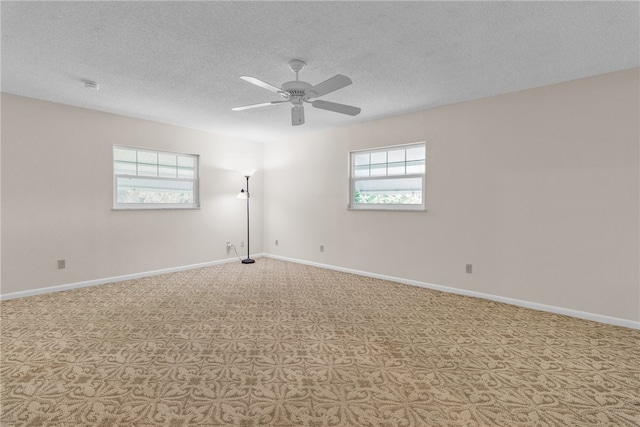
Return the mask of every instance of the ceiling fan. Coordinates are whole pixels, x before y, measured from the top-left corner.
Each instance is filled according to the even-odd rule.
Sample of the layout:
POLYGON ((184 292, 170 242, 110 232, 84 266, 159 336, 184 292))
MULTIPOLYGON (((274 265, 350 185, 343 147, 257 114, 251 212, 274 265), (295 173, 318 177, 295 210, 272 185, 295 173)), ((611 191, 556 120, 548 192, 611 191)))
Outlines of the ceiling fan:
POLYGON ((317 99, 311 100, 341 89, 353 83, 350 78, 339 74, 325 81, 314 86, 308 83, 298 80, 298 74, 304 67, 307 64, 301 60, 295 59, 288 62, 289 67, 296 75, 296 80, 283 83, 281 89, 256 78, 247 76, 241 76, 240 78, 248 82, 268 90, 277 94, 283 98, 282 100, 273 101, 243 106, 232 108, 233 111, 237 111, 280 104, 289 102, 293 105, 291 109, 292 125, 296 127, 305 123, 304 114, 304 107, 303 103, 310 103, 313 107, 353 116, 357 115, 361 112, 360 108, 347 105, 317 99))

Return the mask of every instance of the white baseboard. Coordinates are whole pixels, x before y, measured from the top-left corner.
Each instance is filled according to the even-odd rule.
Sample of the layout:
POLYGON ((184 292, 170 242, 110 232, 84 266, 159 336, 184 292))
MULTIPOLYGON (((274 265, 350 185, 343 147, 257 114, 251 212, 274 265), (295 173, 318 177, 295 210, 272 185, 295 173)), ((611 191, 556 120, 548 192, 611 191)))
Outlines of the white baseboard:
MULTIPOLYGON (((5 294, 0 294, 0 301, 43 294, 98 285, 159 275, 169 273, 200 268, 234 262, 240 262, 236 257, 226 259, 196 264, 174 267, 139 273, 130 274, 106 278, 92 280, 73 283, 40 288, 31 290, 16 292, 5 294)), ((259 258, 263 256, 262 254, 252 254, 251 258, 259 258)))
POLYGON ((636 321, 608 316, 565 308, 499 296, 434 284, 389 276, 324 264, 269 254, 263 254, 266 257, 338 271, 405 284, 431 289, 444 292, 468 296, 504 303, 512 305, 541 311, 554 313, 596 322, 635 329, 640 329, 640 321, 636 321))
MULTIPOLYGON (((450 293, 474 297, 542 311, 554 313, 592 321, 635 329, 640 329, 640 321, 636 321, 554 306, 472 291, 434 284, 373 273, 325 264, 270 254, 251 254, 252 258, 267 257, 295 263, 307 265, 369 277, 450 293)), ((237 262, 238 258, 230 258, 221 260, 144 272, 53 286, 5 294, 0 294, 0 301, 86 287, 146 277, 175 272, 200 268, 233 262, 237 262)))

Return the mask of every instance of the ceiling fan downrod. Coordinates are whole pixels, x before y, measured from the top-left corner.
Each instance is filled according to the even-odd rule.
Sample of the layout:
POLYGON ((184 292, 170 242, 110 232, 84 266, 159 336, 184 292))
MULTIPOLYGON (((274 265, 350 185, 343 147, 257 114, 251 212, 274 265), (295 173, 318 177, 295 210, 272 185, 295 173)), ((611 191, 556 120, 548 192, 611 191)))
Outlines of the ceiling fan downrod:
POLYGON ((289 67, 293 73, 294 72, 296 75, 296 81, 299 81, 298 74, 306 65, 307 64, 303 61, 298 59, 293 59, 288 62, 289 67))

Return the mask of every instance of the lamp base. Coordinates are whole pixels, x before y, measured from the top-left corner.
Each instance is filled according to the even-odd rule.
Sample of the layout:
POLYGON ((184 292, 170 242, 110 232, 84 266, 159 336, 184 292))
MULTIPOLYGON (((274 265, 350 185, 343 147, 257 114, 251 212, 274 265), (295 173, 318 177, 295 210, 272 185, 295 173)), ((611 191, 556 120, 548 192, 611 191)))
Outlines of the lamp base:
POLYGON ((247 258, 240 261, 244 264, 250 264, 255 263, 255 260, 253 259, 247 258))

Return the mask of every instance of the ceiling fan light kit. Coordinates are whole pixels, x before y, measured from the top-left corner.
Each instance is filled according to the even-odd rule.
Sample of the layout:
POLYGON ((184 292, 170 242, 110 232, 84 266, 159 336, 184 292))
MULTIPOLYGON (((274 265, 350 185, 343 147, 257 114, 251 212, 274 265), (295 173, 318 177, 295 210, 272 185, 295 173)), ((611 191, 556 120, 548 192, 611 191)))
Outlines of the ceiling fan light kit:
POLYGON ((241 76, 241 79, 270 91, 280 96, 283 100, 266 102, 232 108, 233 111, 238 111, 280 104, 287 102, 292 103, 291 113, 293 127, 305 124, 304 111, 304 102, 308 103, 317 108, 348 115, 354 116, 360 113, 361 109, 357 107, 320 100, 311 100, 338 90, 352 84, 351 78, 339 74, 319 84, 314 86, 304 81, 300 81, 298 77, 299 73, 307 64, 303 61, 298 59, 294 59, 288 62, 290 70, 296 74, 296 80, 283 83, 280 89, 255 77, 241 76))

